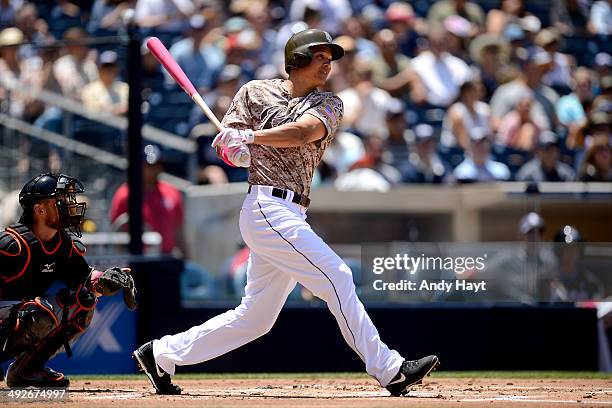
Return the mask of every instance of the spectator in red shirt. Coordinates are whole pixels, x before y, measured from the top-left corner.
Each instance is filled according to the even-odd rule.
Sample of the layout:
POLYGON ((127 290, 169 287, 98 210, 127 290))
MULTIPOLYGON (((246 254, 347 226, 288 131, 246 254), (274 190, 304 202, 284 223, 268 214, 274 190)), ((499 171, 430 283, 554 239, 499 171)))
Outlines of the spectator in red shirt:
MULTIPOLYGON (((150 230, 158 232, 162 237, 161 252, 165 254, 175 254, 179 251, 182 256, 187 255, 183 232, 183 219, 184 211, 182 197, 180 191, 170 184, 160 180, 158 178, 163 169, 160 149, 153 145, 147 145, 144 150, 144 164, 143 168, 144 196, 142 211, 145 224, 150 230)), ((125 228, 129 221, 127 220, 129 188, 125 183, 118 188, 113 197, 110 214, 111 222, 116 225, 118 229, 125 228)))

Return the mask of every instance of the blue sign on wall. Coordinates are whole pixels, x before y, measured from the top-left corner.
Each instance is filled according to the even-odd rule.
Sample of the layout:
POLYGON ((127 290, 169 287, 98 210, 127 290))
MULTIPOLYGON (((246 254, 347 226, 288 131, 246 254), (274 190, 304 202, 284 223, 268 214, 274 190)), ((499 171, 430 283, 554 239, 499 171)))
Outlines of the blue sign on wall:
POLYGON ((130 355, 136 346, 136 313, 128 310, 125 305, 121 296, 117 295, 112 297, 103 297, 99 298, 91 325, 72 345, 73 356, 69 359, 62 348, 60 353, 49 362, 49 366, 66 374, 94 374, 117 373, 132 373, 136 371, 136 366, 130 355))

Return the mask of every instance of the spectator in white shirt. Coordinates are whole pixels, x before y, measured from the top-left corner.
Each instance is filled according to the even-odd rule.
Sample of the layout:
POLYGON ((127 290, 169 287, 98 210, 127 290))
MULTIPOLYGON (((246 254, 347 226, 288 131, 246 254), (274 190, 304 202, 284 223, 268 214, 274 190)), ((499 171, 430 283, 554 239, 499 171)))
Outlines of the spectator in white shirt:
POLYGON ((42 61, 38 56, 23 58, 20 53, 24 40, 24 34, 17 28, 11 27, 0 31, 0 104, 6 106, 11 115, 31 122, 42 113, 44 106, 29 92, 19 92, 22 87, 37 90, 43 88, 42 61), (14 85, 15 89, 9 91, 3 87, 3 83, 14 85))
POLYGON ((81 99, 81 92, 84 86, 98 79, 98 73, 94 55, 85 43, 87 37, 85 31, 78 27, 74 27, 67 30, 64 35, 64 39, 66 43, 67 54, 56 60, 54 64, 53 70, 63 95, 77 99, 81 99))
POLYGON ((358 132, 363 136, 369 136, 373 135, 386 138, 388 134, 386 119, 387 107, 392 98, 389 93, 375 86, 372 81, 373 74, 372 67, 365 61, 361 61, 357 60, 352 75, 352 86, 336 94, 343 102, 345 110, 345 114, 343 118, 343 125, 348 128, 352 128, 358 132))
POLYGON ((612 34, 612 0, 601 0, 593 3, 591 10, 590 17, 590 23, 591 31, 595 34, 604 35, 608 35, 612 34))
POLYGON ((137 24, 141 27, 154 27, 163 31, 176 32, 180 32, 187 26, 187 20, 195 11, 194 1, 189 0, 138 0, 135 7, 135 13, 134 17, 137 24))
POLYGON ((465 150, 469 148, 470 142, 470 133, 472 129, 479 128, 487 134, 490 133, 490 110, 489 105, 482 101, 483 91, 483 86, 480 81, 473 80, 464 83, 460 88, 460 93, 459 100, 449 108, 443 122, 443 126, 441 136, 441 144, 448 147, 459 147, 465 150))
POLYGON ((87 109, 104 114, 110 114, 121 115, 127 113, 129 88, 127 84, 116 79, 119 73, 118 56, 114 51, 105 51, 100 55, 99 62, 99 79, 85 86, 82 93, 82 97, 84 105, 87 109))
POLYGON ((411 67, 418 75, 427 90, 427 101, 433 105, 447 107, 455 100, 459 93, 459 89, 462 84, 471 78, 472 72, 466 63, 446 51, 447 47, 447 37, 448 33, 442 28, 438 28, 431 31, 428 36, 429 44, 429 50, 424 51, 412 60, 411 67))
POLYGON ((351 16, 352 12, 349 0, 293 0, 289 10, 289 14, 291 21, 299 21, 303 18, 306 8, 311 8, 320 12, 322 19, 321 24, 323 29, 333 35, 339 33, 343 22, 351 16))
POLYGON ((471 134, 471 141, 469 153, 462 163, 459 164, 453 173, 454 178, 460 183, 502 181, 510 179, 511 174, 509 169, 505 164, 492 160, 490 156, 491 146, 489 135, 481 131, 473 131, 471 134))

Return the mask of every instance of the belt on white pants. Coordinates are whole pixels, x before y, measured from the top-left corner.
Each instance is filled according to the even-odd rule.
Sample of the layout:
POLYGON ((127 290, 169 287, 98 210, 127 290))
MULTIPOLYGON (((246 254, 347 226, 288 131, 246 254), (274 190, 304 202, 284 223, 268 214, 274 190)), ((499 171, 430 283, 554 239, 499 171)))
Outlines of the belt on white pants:
POLYGON ((310 199, 305 195, 295 193, 291 190, 279 188, 271 186, 255 185, 249 185, 248 192, 262 193, 288 201, 302 206, 308 208, 310 203, 310 199))

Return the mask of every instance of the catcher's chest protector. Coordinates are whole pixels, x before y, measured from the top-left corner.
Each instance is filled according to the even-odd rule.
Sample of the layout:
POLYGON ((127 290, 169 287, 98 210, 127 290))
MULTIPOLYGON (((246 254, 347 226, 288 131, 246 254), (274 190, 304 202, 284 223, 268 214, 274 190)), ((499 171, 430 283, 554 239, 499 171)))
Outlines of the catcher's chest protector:
POLYGON ((12 299, 33 298, 41 295, 55 282, 59 280, 59 273, 66 264, 73 251, 77 251, 77 247, 67 233, 61 230, 46 248, 32 231, 26 226, 22 224, 13 224, 0 234, 0 251, 18 259, 13 270, 3 270, 2 279, 2 290, 0 294, 1 299, 12 299))

